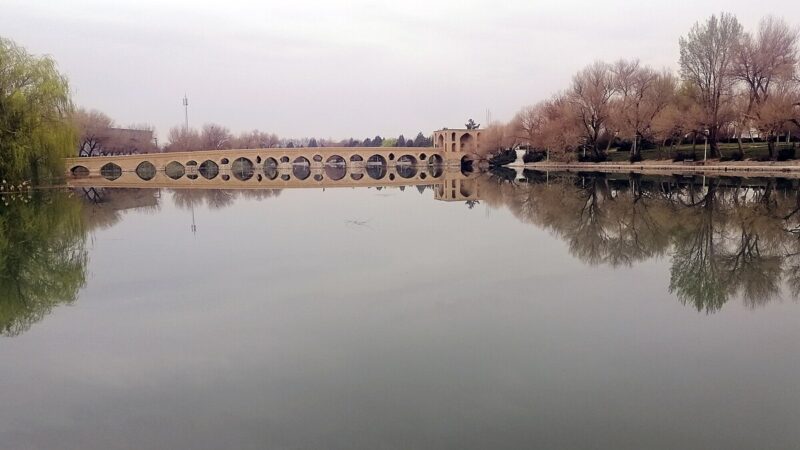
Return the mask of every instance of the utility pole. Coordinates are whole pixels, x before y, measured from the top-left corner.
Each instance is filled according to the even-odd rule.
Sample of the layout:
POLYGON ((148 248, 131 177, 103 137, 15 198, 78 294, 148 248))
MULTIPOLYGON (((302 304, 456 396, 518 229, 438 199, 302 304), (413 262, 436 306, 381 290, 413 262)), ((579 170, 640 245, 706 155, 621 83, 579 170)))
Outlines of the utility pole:
POLYGON ((185 93, 182 103, 185 109, 185 128, 188 132, 189 125, 188 118, 188 98, 186 94, 185 93))

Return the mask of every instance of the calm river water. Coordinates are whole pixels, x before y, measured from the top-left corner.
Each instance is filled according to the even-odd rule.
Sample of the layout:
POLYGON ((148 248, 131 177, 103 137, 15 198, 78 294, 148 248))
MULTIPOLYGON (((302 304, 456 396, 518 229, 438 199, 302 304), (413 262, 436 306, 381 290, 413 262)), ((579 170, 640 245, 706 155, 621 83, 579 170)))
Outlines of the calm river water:
POLYGON ((432 187, 206 191, 67 189, 4 197, 0 216, 0 449, 410 449, 562 448, 665 449, 796 449, 800 438, 800 239, 798 181, 767 179, 638 178, 527 173, 529 180, 513 183, 483 176, 453 197, 432 187))

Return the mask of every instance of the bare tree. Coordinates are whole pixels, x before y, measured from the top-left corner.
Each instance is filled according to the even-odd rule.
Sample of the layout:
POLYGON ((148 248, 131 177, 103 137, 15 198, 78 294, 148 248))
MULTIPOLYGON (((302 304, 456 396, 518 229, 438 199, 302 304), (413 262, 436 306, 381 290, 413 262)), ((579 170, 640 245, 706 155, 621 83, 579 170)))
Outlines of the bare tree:
POLYGON ((797 83, 796 68, 798 61, 798 30, 789 26, 784 20, 766 16, 760 23, 755 37, 749 33, 743 34, 734 62, 733 74, 745 87, 747 95, 747 103, 743 116, 751 122, 767 140, 770 157, 775 158, 774 142, 784 123, 791 120, 792 111, 791 100, 797 83), (772 102, 771 98, 776 92, 782 97, 772 102), (776 108, 784 107, 782 113, 776 108))
POLYGON ((742 27, 734 15, 722 13, 719 18, 714 14, 704 23, 699 22, 694 25, 687 36, 680 38, 680 62, 682 78, 694 87, 695 100, 700 106, 704 114, 703 121, 706 128, 702 131, 708 138, 710 146, 711 156, 719 156, 717 141, 719 128, 722 122, 720 113, 726 102, 730 99, 735 79, 732 74, 733 65, 742 34, 742 27))
POLYGON ((211 150, 230 149, 233 142, 233 137, 228 128, 214 123, 204 124, 200 136, 202 149, 211 150))
POLYGON ((542 129, 546 121, 545 113, 546 101, 537 103, 536 105, 526 106, 516 113, 510 124, 511 132, 516 139, 529 145, 534 146, 536 141, 540 139, 542 133, 542 129))
POLYGON ((200 135, 195 129, 182 126, 177 126, 170 129, 168 135, 168 143, 164 150, 169 152, 192 151, 201 149, 201 144, 200 135))
POLYGON ((75 111, 73 115, 73 120, 78 131, 79 135, 79 139, 78 152, 79 156, 95 156, 101 153, 104 141, 108 139, 109 129, 114 126, 114 122, 108 115, 96 110, 86 110, 82 108, 75 111))
POLYGON ((568 95, 569 100, 573 107, 573 111, 582 131, 583 137, 587 146, 591 148, 594 157, 599 159, 600 155, 598 144, 599 138, 604 131, 611 112, 611 102, 614 91, 614 79, 612 71, 607 63, 598 61, 580 71, 573 77, 572 86, 568 95))
POLYGON ((632 145, 630 155, 632 160, 641 158, 639 140, 651 132, 652 123, 656 117, 671 101, 675 93, 676 82, 673 76, 667 72, 659 73, 648 67, 640 65, 638 60, 627 61, 621 60, 612 66, 615 88, 619 98, 612 110, 612 120, 620 130, 632 139, 632 145))
POLYGON ((541 133, 533 143, 533 145, 547 150, 549 156, 559 160, 569 160, 575 157, 574 151, 580 143, 584 130, 575 120, 576 114, 574 105, 567 96, 558 94, 543 104, 544 123, 541 129, 541 133))

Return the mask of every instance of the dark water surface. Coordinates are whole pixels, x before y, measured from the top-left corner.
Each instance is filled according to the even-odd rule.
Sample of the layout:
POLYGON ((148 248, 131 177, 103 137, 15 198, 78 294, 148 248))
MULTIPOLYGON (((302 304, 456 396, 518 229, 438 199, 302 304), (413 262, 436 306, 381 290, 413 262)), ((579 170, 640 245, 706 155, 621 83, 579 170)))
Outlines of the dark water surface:
POLYGON ((800 220, 797 181, 553 176, 530 174, 530 182, 514 184, 486 178, 475 180, 478 201, 438 201, 431 188, 254 191, 82 190, 43 192, 9 198, 0 212, 0 449, 299 449, 516 448, 711 449, 796 448, 800 439, 800 306, 795 302, 800 284, 800 220))

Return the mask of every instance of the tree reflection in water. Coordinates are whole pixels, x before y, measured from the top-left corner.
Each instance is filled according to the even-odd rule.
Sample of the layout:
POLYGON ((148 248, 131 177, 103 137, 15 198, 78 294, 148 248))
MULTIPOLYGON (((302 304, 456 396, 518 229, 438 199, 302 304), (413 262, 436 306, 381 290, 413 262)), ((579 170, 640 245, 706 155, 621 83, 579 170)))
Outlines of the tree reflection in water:
POLYGON ((58 305, 75 301, 78 292, 84 285, 86 277, 87 252, 85 247, 86 233, 81 203, 69 193, 60 191, 38 192, 29 195, 4 196, 0 206, 0 334, 8 336, 18 335, 40 320, 58 305))
POLYGON ((548 230, 568 243, 571 254, 591 265, 629 266, 651 258, 670 255, 671 262, 669 290, 684 304, 689 304, 701 311, 716 312, 731 298, 741 298, 748 307, 756 307, 780 297, 782 282, 793 297, 800 296, 800 193, 797 180, 744 178, 658 177, 636 175, 586 174, 546 174, 526 171, 524 183, 509 182, 506 172, 490 178, 481 189, 487 205, 508 207, 520 220, 548 230))

